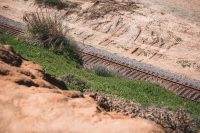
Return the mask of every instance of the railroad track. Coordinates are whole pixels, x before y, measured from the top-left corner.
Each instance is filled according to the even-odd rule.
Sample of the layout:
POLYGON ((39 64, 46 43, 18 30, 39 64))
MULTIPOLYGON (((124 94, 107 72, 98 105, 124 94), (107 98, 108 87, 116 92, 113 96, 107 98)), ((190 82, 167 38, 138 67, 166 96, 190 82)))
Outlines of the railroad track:
MULTIPOLYGON (((133 67, 129 66, 129 64, 120 63, 116 61, 115 61, 110 58, 93 53, 88 52, 84 52, 84 50, 80 50, 81 55, 84 65, 84 67, 89 68, 100 65, 106 67, 111 68, 121 75, 130 79, 137 80, 142 80, 157 83, 172 91, 178 95, 184 98, 189 99, 196 102, 200 103, 200 89, 195 87, 194 86, 187 83, 181 83, 176 79, 169 78, 165 78, 161 76, 148 71, 143 70, 137 67, 133 67)), ((10 26, 4 23, 0 23, 0 31, 8 33, 10 35, 15 36, 19 34, 23 31, 15 27, 10 26)))
POLYGON ((22 30, 15 27, 13 27, 3 23, 0 23, 0 32, 6 33, 13 36, 16 36, 23 32, 22 30))
POLYGON ((174 79, 170 79, 164 78, 158 75, 142 70, 138 68, 131 67, 127 64, 117 63, 119 62, 113 61, 113 60, 106 57, 103 57, 98 55, 85 52, 82 51, 81 54, 82 58, 84 62, 84 66, 87 68, 89 68, 100 65, 105 67, 110 68, 121 75, 130 79, 137 80, 142 80, 156 83, 160 84, 166 88, 174 92, 178 95, 187 99, 189 99, 196 102, 200 102, 200 90, 197 88, 193 87, 193 86, 186 83, 184 84, 180 83, 174 79))

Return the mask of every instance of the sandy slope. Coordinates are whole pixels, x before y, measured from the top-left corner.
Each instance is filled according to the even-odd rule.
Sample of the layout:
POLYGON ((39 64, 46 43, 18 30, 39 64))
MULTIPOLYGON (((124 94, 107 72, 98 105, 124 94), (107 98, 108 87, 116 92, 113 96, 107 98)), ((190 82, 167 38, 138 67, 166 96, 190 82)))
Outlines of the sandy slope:
MULTIPOLYGON (((134 11, 124 10, 119 10, 105 14, 101 17, 92 19, 88 19, 89 15, 99 11, 99 7, 107 7, 111 8, 116 6, 112 6, 112 3, 107 2, 94 5, 94 1, 90 0, 73 0, 73 2, 79 2, 80 8, 75 11, 70 15, 67 15, 67 11, 60 11, 59 13, 63 20, 65 25, 69 26, 70 29, 69 34, 77 40, 77 41, 103 49, 119 55, 135 59, 144 63, 147 63, 175 73, 182 74, 196 79, 200 79, 200 28, 199 17, 200 5, 197 0, 193 0, 189 2, 185 0, 183 1, 177 1, 169 0, 165 1, 155 0, 147 1, 143 0, 136 4, 139 8, 132 10, 134 11)), ((1 5, 0 14, 21 21, 24 12, 34 11, 37 7, 32 2, 32 0, 26 2, 22 0, 6 0, 8 1, 0 0, 1 5), (4 6, 10 6, 7 8, 4 6)), ((53 10, 49 11, 53 13, 53 10)))
POLYGON ((105 132, 114 133, 122 133, 120 132, 129 133, 133 132, 136 133, 156 133, 160 133, 164 131, 161 128, 153 122, 139 118, 132 119, 119 114, 113 112, 109 113, 101 112, 97 111, 97 103, 92 98, 88 96, 82 97, 80 92, 72 91, 68 91, 60 90, 59 88, 64 86, 60 80, 52 78, 47 78, 47 76, 39 65, 32 63, 32 62, 23 60, 11 50, 8 46, 4 47, 0 46, 0 132, 3 133, 73 133, 101 133, 105 132))

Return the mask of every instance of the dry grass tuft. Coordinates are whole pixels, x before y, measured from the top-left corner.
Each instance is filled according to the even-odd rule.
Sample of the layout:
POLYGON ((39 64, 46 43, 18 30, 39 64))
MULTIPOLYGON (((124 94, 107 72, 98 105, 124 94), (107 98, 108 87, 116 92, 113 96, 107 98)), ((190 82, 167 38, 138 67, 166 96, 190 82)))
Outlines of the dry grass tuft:
POLYGON ((23 18, 23 19, 27 25, 27 29, 33 39, 37 41, 36 45, 37 44, 40 45, 40 46, 48 49, 52 49, 56 51, 57 53, 59 50, 59 54, 64 54, 77 61, 81 63, 82 62, 80 57, 79 54, 79 49, 75 41, 74 41, 68 36, 67 35, 67 28, 64 28, 61 21, 59 17, 55 15, 54 16, 46 15, 43 13, 35 12, 33 13, 25 14, 23 18))
POLYGON ((90 7, 85 10, 81 13, 80 12, 80 16, 85 16, 87 20, 88 19, 96 19, 102 17, 103 17, 107 14, 111 12, 113 13, 117 13, 119 11, 123 11, 134 12, 134 10, 139 8, 138 4, 134 2, 130 1, 131 2, 126 2, 120 3, 114 0, 95 0, 91 1, 94 2, 93 6, 90 7))
POLYGON ((56 7, 58 9, 73 8, 77 7, 77 5, 78 4, 67 1, 59 0, 35 0, 35 3, 39 5, 44 5, 50 7, 56 7))
POLYGON ((32 34, 32 36, 42 42, 42 46, 46 48, 53 48, 63 47, 65 46, 61 46, 65 44, 64 41, 68 41, 65 39, 64 40, 66 32, 65 33, 61 22, 57 20, 59 20, 60 19, 56 16, 54 16, 54 18, 49 16, 45 16, 43 13, 35 12, 36 13, 32 13, 26 14, 24 15, 23 20, 26 22, 28 31, 32 34))

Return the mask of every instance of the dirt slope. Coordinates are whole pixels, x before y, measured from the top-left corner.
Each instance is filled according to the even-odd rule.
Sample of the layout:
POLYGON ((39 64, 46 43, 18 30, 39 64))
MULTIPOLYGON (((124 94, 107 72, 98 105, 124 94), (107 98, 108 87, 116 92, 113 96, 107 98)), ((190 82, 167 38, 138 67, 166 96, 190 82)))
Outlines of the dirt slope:
MULTIPOLYGON (((102 0, 98 1, 92 0, 72 0, 79 3, 79 8, 71 11, 63 10, 56 13, 61 16, 64 25, 68 26, 70 29, 69 34, 79 42, 109 51, 118 55, 134 59, 172 72, 188 76, 196 79, 200 79, 200 25, 199 20, 200 5, 198 1, 194 0, 189 2, 185 0, 183 1, 164 0, 136 1, 137 3, 118 0, 117 1, 109 0, 102 0)), ((0 14, 17 20, 22 22, 23 13, 37 10, 37 6, 33 4, 33 0, 30 0, 26 2, 22 0, 14 0, 16 1, 8 0, 6 1, 0 0, 1 5, 0 14)), ((51 9, 50 9, 51 14, 56 11, 51 9)))
POLYGON ((59 90, 59 88, 66 88, 62 81, 54 78, 44 72, 40 66, 29 61, 24 60, 19 56, 15 54, 9 46, 0 46, 0 132, 3 133, 42 133, 86 133, 90 132, 97 133, 108 132, 112 133, 123 132, 128 133, 132 132, 137 133, 150 133, 155 132, 160 133, 164 131, 156 124, 150 121, 138 118, 132 119, 113 112, 110 113, 98 112, 96 108, 97 104, 95 100, 88 96, 82 96, 80 92, 59 90))

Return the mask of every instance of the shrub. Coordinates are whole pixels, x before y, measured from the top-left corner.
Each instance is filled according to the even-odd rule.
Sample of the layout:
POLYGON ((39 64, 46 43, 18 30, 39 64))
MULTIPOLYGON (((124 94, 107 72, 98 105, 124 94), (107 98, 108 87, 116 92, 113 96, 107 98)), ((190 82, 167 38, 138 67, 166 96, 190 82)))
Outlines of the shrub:
POLYGON ((35 0, 36 3, 40 5, 43 5, 51 7, 56 7, 58 9, 70 8, 74 8, 78 6, 77 5, 76 3, 68 2, 69 1, 64 2, 61 0, 35 0))
POLYGON ((86 89, 90 89, 90 86, 87 81, 72 74, 65 74, 62 78, 62 79, 65 83, 70 89, 74 89, 78 90, 82 92, 86 89))
POLYGON ((93 70, 94 68, 94 73, 99 76, 108 77, 112 77, 117 76, 117 73, 112 70, 107 68, 103 66, 94 66, 93 70))
POLYGON ((32 36, 42 42, 42 44, 41 45, 46 48, 53 48, 64 47, 64 45, 69 45, 69 39, 67 39, 65 38, 65 34, 63 30, 62 23, 59 21, 56 20, 58 19, 55 15, 55 18, 53 18, 49 16, 48 17, 46 16, 42 13, 34 12, 36 13, 25 14, 23 18, 24 21, 26 22, 28 31, 32 34, 32 36))
POLYGON ((55 15, 54 17, 50 16, 44 15, 44 13, 34 12, 36 13, 32 13, 26 14, 24 15, 23 19, 27 25, 27 29, 29 33, 30 31, 31 36, 38 41, 40 41, 35 44, 38 44, 43 47, 49 49, 55 49, 53 50, 61 49, 63 54, 66 55, 72 59, 75 59, 76 62, 82 63, 81 59, 79 55, 79 49, 75 41, 73 41, 70 37, 66 37, 67 30, 66 32, 63 27, 61 21, 59 21, 59 18, 55 15))

